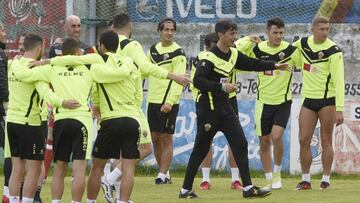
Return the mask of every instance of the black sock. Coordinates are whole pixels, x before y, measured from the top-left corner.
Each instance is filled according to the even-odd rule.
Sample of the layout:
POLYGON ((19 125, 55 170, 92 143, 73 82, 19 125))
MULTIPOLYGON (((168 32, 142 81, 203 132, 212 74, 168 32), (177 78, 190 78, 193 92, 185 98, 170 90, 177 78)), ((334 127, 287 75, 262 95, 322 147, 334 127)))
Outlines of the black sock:
POLYGON ((20 191, 20 199, 22 199, 22 195, 23 191, 24 182, 21 182, 20 191))
POLYGON ((4 186, 7 186, 8 188, 9 182, 9 181, 12 169, 12 163, 11 158, 6 158, 4 161, 4 169, 3 167, 4 173, 4 186))
POLYGON ((37 188, 34 198, 34 200, 40 201, 41 202, 40 194, 42 186, 41 188, 41 186, 37 186, 37 188))

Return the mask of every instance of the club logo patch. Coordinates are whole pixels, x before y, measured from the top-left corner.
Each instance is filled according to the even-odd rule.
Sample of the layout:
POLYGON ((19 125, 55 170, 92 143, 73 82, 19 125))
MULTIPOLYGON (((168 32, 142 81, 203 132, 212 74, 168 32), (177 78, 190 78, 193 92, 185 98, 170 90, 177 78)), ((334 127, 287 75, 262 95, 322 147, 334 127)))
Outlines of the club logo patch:
POLYGON ((318 58, 321 59, 324 57, 324 53, 323 52, 319 52, 318 54, 318 58))
POLYGON ((283 60, 285 57, 285 53, 284 52, 280 52, 278 55, 280 60, 283 60))
POLYGON ((212 124, 206 123, 204 126, 205 132, 209 132, 212 126, 210 125, 212 124))

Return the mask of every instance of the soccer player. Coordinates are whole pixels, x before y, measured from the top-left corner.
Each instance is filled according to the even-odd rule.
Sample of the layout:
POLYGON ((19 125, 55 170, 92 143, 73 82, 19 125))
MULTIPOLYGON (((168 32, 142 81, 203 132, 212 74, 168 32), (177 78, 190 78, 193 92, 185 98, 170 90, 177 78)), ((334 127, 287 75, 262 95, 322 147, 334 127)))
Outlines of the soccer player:
MULTIPOLYGON (((84 54, 90 53, 94 53, 94 52, 93 48, 83 42, 80 41, 81 27, 81 21, 79 17, 75 15, 69 15, 65 20, 64 27, 64 31, 66 35, 65 37, 69 38, 73 38, 77 39, 80 43, 80 45, 81 49, 84 54)), ((60 56, 64 54, 62 54, 61 43, 58 43, 59 40, 57 38, 57 42, 55 42, 53 46, 50 47, 49 54, 49 58, 52 58, 56 56, 60 56)))
POLYGON ((27 168, 26 173, 22 196, 22 203, 33 202, 36 186, 40 173, 44 150, 44 141, 41 131, 40 108, 36 105, 38 98, 42 95, 46 101, 54 103, 58 106, 63 105, 69 107, 66 103, 59 102, 60 98, 56 97, 47 84, 42 82, 28 83, 21 80, 14 76, 17 70, 28 66, 29 62, 41 59, 43 48, 43 41, 41 37, 33 34, 27 34, 24 40, 24 55, 21 59, 14 60, 8 68, 9 92, 9 104, 6 121, 5 157, 11 156, 12 162, 12 169, 9 186, 10 194, 10 202, 19 202, 20 184, 27 168))
POLYGON ((92 54, 81 56, 68 56, 52 59, 50 64, 76 65, 97 63, 125 65, 119 68, 130 71, 130 75, 121 81, 112 83, 98 83, 97 93, 93 95, 94 106, 100 108, 101 118, 100 129, 97 136, 93 150, 93 164, 88 181, 87 196, 88 202, 95 202, 100 188, 101 178, 101 174, 108 159, 112 158, 119 159, 121 153, 122 159, 122 184, 120 200, 126 202, 130 197, 132 189, 136 159, 140 157, 138 149, 138 141, 140 137, 139 111, 138 104, 142 99, 142 89, 141 74, 130 58, 115 54, 119 43, 118 35, 112 31, 107 31, 101 34, 99 50, 102 55, 92 54))
MULTIPOLYGON (((264 170, 268 189, 279 189, 282 187, 281 178, 281 166, 283 155, 283 143, 282 139, 284 130, 285 129, 290 115, 291 105, 291 85, 292 71, 270 70, 257 73, 258 79, 258 90, 255 111, 255 125, 256 133, 259 137, 260 143, 260 157, 264 170), (273 143, 274 169, 272 171, 271 145, 273 143)), ((298 60, 298 50, 287 42, 283 41, 285 24, 280 17, 275 17, 267 20, 266 33, 269 39, 254 46, 253 42, 247 37, 237 40, 235 44, 238 50, 255 58, 275 61, 281 63, 286 63, 293 68, 298 60)))
MULTIPOLYGON (((54 62, 54 67, 49 66, 45 68, 32 69, 28 69, 20 74, 25 77, 26 72, 32 72, 31 76, 26 76, 30 79, 42 79, 48 81, 53 81, 54 90, 63 97, 78 98, 82 106, 75 110, 67 111, 57 108, 55 112, 54 137, 55 141, 54 149, 56 162, 52 188, 53 198, 53 202, 59 201, 59 193, 62 192, 59 188, 63 188, 62 182, 66 171, 66 166, 72 151, 73 165, 73 201, 77 202, 81 201, 81 197, 83 193, 85 184, 85 173, 86 163, 85 159, 89 159, 92 139, 92 118, 90 110, 90 99, 89 95, 93 85, 93 81, 104 83, 111 83, 122 80, 130 76, 131 71, 125 67, 130 63, 118 60, 115 55, 108 55, 104 54, 103 58, 97 54, 92 54, 99 63, 104 63, 104 58, 108 63, 100 68, 97 65, 87 66, 91 69, 88 71, 86 66, 81 66, 61 65, 63 58, 57 58, 58 62, 54 62), (72 89, 74 84, 82 88, 72 89), (41 75, 47 75, 45 78, 41 75)), ((64 41, 62 48, 64 55, 81 55, 79 42, 73 38, 69 38, 64 41)), ((101 35, 100 43, 102 44, 107 33, 106 32, 101 35)), ((63 63, 66 64, 66 58, 63 63)), ((111 32, 113 34, 117 37, 115 33, 111 32)))
MULTIPOLYGON (((83 54, 91 53, 95 53, 94 52, 93 48, 83 42, 80 41, 81 29, 81 21, 79 17, 75 15, 69 15, 65 20, 64 27, 65 37, 73 38, 78 40, 80 43, 81 50, 83 54)), ((45 176, 46 178, 52 161, 53 159, 53 139, 52 134, 53 128, 52 130, 51 126, 44 125, 44 129, 48 128, 47 138, 46 142, 45 161, 44 159, 45 171, 45 176)), ((52 58, 56 56, 61 56, 62 54, 62 50, 61 46, 63 38, 57 38, 54 43, 50 48, 49 53, 49 58, 52 58)), ((50 106, 49 110, 50 112, 49 123, 52 124, 53 122, 53 116, 52 109, 50 106)), ((44 115, 45 113, 46 105, 48 104, 44 103, 43 110, 44 108, 44 115)), ((45 116, 42 117, 45 118, 45 116)))
MULTIPOLYGON (((182 90, 182 86, 167 79, 161 79, 150 76, 148 82, 147 107, 148 111, 147 113, 154 150, 154 154, 160 170, 155 180, 155 184, 168 184, 172 182, 169 172, 170 163, 173 157, 173 135, 175 131, 176 118, 178 113, 182 90)), ((149 58, 151 62, 164 68, 170 72, 178 74, 185 74, 186 70, 186 59, 184 51, 173 39, 176 32, 176 22, 170 18, 165 18, 158 23, 157 31, 160 33, 160 42, 152 45, 149 51, 149 58)))
MULTIPOLYGON (((8 59, 5 53, 6 43, 5 45, 6 38, 6 34, 4 25, 0 22, 0 147, 4 148, 5 136, 5 123, 4 118, 6 115, 6 111, 8 102, 8 98, 9 94, 8 90, 7 71, 8 59)), ((3 202, 9 202, 8 195, 9 197, 9 192, 8 185, 11 172, 11 159, 7 157, 4 161, 4 185, 2 199, 3 202)))
MULTIPOLYGON (((162 67, 152 63, 148 60, 146 56, 140 43, 134 40, 130 39, 132 32, 132 26, 130 18, 127 14, 120 14, 113 17, 112 21, 109 22, 109 25, 111 25, 113 30, 119 34, 119 46, 117 52, 118 54, 132 58, 139 68, 141 72, 143 78, 151 76, 156 78, 163 79, 167 78, 173 80, 178 83, 185 86, 185 85, 189 84, 190 80, 182 75, 177 75, 170 72, 162 67)), ((121 165, 118 165, 105 179, 102 183, 103 189, 105 194, 105 198, 112 199, 112 186, 121 175, 121 165)), ((151 141, 149 133, 142 133, 140 141, 140 159, 147 157, 152 151, 151 141)), ((149 128, 147 122, 143 121, 143 128, 145 132, 149 128)))
MULTIPOLYGON (((202 171, 203 179, 200 185, 200 190, 209 190, 211 185, 210 184, 210 170, 212 158, 211 148, 202 163, 202 171)), ((193 62, 191 72, 191 79, 193 79, 195 72, 197 63, 199 62, 199 58, 212 48, 216 46, 218 40, 217 36, 215 32, 206 35, 204 41, 205 47, 205 51, 201 52, 198 57, 197 56, 193 62)), ((242 189, 242 185, 239 179, 239 173, 238 168, 234 159, 231 149, 229 147, 229 156, 228 154, 230 169, 231 167, 231 174, 232 178, 231 185, 231 189, 235 189, 240 190, 242 189)), ((234 110, 235 114, 238 115, 238 108, 237 103, 236 92, 232 92, 229 96, 231 105, 234 110)), ((193 98, 195 102, 198 95, 198 90, 192 86, 194 85, 190 83, 190 87, 192 92, 193 98)), ((234 74, 230 82, 236 84, 236 74, 234 74)))
POLYGON ((332 41, 328 37, 330 26, 329 19, 321 16, 317 16, 312 20, 311 30, 313 35, 302 38, 294 43, 301 53, 301 62, 303 83, 302 90, 302 97, 303 101, 299 117, 299 132, 300 154, 300 159, 302 174, 302 181, 296 187, 297 190, 302 190, 311 189, 310 167, 312 160, 312 156, 310 146, 314 130, 319 119, 320 122, 320 134, 322 153, 323 177, 320 185, 320 189, 327 189, 330 185, 330 176, 334 153, 332 146, 332 139, 334 124, 339 125, 343 123, 344 95, 344 68, 343 55, 341 49, 332 41))
POLYGON ((243 185, 243 197, 245 198, 266 196, 270 194, 271 190, 264 190, 252 185, 249 169, 248 156, 247 141, 239 121, 232 108, 229 99, 229 93, 236 91, 237 86, 229 82, 235 69, 258 71, 273 70, 277 68, 287 68, 287 64, 275 64, 275 62, 259 60, 247 57, 233 47, 237 32, 237 27, 236 23, 229 19, 220 19, 215 26, 215 30, 219 40, 216 46, 204 55, 200 60, 196 68, 194 79, 194 85, 200 92, 196 103, 197 117, 197 132, 194 147, 188 163, 185 178, 178 198, 195 198, 199 197, 192 190, 193 181, 201 162, 205 157, 208 152, 212 140, 217 131, 223 132, 231 148, 236 162, 239 169, 243 185))

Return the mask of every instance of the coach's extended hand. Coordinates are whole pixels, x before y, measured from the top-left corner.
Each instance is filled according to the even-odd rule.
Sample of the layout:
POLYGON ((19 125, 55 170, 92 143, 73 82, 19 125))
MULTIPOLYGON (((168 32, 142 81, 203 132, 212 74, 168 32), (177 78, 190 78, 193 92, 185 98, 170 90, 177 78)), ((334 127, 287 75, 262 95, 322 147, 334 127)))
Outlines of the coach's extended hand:
POLYGON ((62 103, 62 107, 68 109, 75 109, 81 106, 81 104, 76 100, 64 100, 62 103))
POLYGON ((289 64, 281 63, 277 63, 276 62, 275 67, 280 70, 290 71, 291 73, 291 66, 290 68, 289 64))
POLYGON ((191 82, 191 80, 187 77, 185 76, 187 75, 180 75, 172 73, 169 73, 168 75, 168 79, 174 80, 177 83, 185 87, 186 86, 190 84, 191 82))

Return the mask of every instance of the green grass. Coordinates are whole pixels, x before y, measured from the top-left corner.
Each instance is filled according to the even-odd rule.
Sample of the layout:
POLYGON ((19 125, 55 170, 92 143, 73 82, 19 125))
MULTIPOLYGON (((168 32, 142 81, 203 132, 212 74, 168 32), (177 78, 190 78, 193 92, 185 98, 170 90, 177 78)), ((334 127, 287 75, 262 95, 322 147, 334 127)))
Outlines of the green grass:
MULTIPOLYGON (((178 200, 178 193, 182 185, 183 177, 173 177, 173 184, 169 185, 154 185, 153 181, 155 176, 139 176, 135 178, 135 185, 132 196, 132 200, 137 203, 152 203, 150 202, 158 203, 181 202, 179 203, 190 202, 204 202, 208 203, 215 202, 268 202, 321 202, 327 203, 332 202, 360 202, 359 189, 360 182, 359 178, 354 179, 345 179, 335 178, 331 180, 331 188, 327 190, 321 191, 319 189, 320 180, 313 178, 312 183, 313 189, 308 191, 295 191, 294 189, 300 178, 283 178, 283 189, 274 191, 270 196, 262 199, 248 200, 242 198, 242 192, 230 190, 230 177, 222 177, 212 176, 211 182, 213 187, 208 191, 201 191, 198 189, 201 179, 196 177, 194 184, 194 189, 200 197, 200 199, 194 200, 178 200)), ((51 202, 50 189, 51 178, 49 178, 43 187, 41 195, 45 203, 46 202, 51 202)), ((71 194, 70 190, 71 178, 67 176, 65 190, 63 198, 63 202, 70 202, 71 194)), ((263 186, 265 182, 263 178, 254 178, 253 183, 259 186, 263 186)), ((102 197, 102 192, 100 192, 98 198, 98 202, 106 202, 102 197)), ((1 176, 0 181, 3 182, 3 176, 1 176)), ((85 196, 82 202, 85 202, 85 196)))

